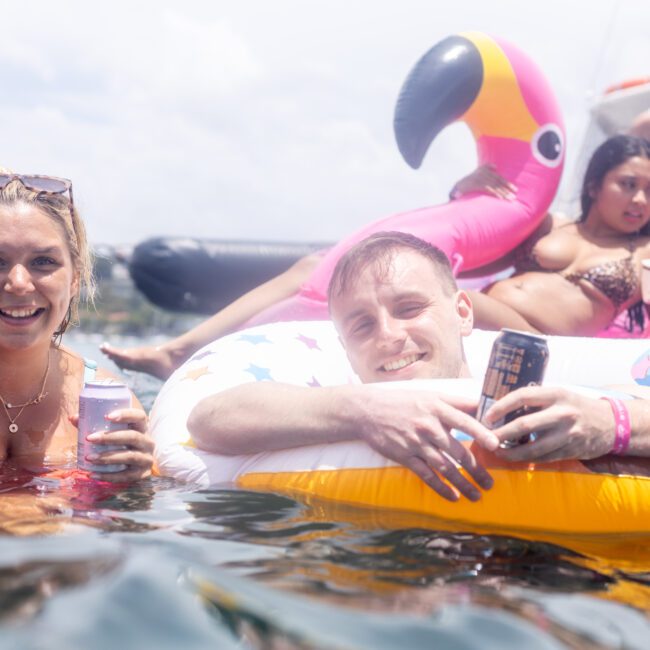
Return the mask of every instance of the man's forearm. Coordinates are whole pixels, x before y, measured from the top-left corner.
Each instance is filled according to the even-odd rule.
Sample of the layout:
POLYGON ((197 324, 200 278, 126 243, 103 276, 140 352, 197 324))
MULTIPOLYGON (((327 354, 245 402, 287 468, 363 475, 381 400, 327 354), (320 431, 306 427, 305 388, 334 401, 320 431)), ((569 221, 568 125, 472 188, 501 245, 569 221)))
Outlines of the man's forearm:
POLYGON ((195 443, 201 449, 227 455, 249 454, 298 446, 348 440, 356 437, 355 420, 363 414, 363 400, 358 399, 357 387, 349 386, 316 389, 270 382, 260 382, 238 386, 205 398, 194 407, 188 419, 188 428, 195 443))
POLYGON ((224 455, 249 454, 292 447, 360 439, 383 456, 410 469, 444 498, 455 500, 461 495, 473 500, 480 498, 480 488, 487 489, 492 486, 492 479, 467 448, 453 437, 449 431, 455 428, 468 433, 488 449, 495 450, 499 440, 469 413, 475 411, 477 401, 441 396, 431 391, 415 390, 386 390, 370 385, 309 388, 268 382, 237 386, 205 399, 194 408, 188 420, 188 428, 198 448, 224 455), (460 472, 461 467, 471 476, 476 486, 460 472))

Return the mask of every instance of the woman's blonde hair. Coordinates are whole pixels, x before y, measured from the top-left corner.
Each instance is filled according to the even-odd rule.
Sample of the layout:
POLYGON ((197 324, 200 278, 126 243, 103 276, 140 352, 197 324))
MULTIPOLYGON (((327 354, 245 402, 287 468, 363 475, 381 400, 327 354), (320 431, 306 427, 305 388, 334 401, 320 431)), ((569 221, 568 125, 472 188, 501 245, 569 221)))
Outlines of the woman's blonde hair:
MULTIPOLYGON (((92 303, 94 299, 95 287, 92 254, 88 244, 85 227, 83 222, 76 209, 64 194, 55 194, 35 191, 25 187, 20 180, 14 180, 0 190, 0 205, 9 206, 18 204, 31 205, 37 208, 47 216, 60 225, 63 230, 67 246, 72 260, 73 266, 79 280, 79 291, 72 297, 67 315, 54 335, 59 338, 67 328, 69 324, 78 322, 78 307, 82 290, 86 300, 92 303)), ((0 172, 6 172, 5 168, 0 168, 0 172)))

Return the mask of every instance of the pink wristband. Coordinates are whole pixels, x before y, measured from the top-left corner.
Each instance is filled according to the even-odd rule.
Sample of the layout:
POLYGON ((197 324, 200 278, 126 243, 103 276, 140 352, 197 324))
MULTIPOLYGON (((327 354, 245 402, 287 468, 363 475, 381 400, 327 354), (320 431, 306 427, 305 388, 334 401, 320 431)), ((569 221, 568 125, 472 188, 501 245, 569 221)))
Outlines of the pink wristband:
POLYGON ((631 426, 629 413, 623 401, 615 398, 605 397, 600 398, 606 400, 611 406, 615 421, 615 438, 613 446, 609 453, 621 455, 626 452, 629 445, 631 432, 631 426))

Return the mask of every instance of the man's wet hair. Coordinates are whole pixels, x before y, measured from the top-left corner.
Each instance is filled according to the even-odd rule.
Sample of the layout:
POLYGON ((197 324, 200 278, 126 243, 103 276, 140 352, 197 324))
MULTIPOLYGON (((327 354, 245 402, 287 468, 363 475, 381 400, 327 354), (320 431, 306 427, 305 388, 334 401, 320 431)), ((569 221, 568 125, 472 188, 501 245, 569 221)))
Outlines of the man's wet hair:
POLYGON ((397 231, 386 231, 376 233, 359 242, 347 251, 339 260, 335 267, 328 288, 328 302, 346 292, 358 279, 363 270, 371 265, 379 270, 380 277, 385 277, 389 271, 394 256, 401 251, 413 251, 421 255, 430 261, 437 272, 441 287, 449 296, 458 290, 449 260, 442 250, 413 235, 397 231))

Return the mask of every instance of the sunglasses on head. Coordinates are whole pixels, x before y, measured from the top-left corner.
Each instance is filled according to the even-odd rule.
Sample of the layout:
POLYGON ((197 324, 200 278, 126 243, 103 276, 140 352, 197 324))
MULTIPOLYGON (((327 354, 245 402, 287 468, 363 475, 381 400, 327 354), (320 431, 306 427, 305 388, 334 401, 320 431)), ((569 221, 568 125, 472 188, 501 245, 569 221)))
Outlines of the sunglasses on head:
POLYGON ((70 180, 64 178, 42 175, 34 175, 12 174, 0 173, 0 190, 4 189, 8 184, 16 180, 20 182, 26 189, 39 193, 50 194, 64 194, 67 190, 70 200, 70 209, 72 213, 73 202, 72 189, 72 184, 70 180))

